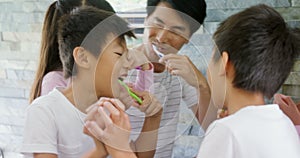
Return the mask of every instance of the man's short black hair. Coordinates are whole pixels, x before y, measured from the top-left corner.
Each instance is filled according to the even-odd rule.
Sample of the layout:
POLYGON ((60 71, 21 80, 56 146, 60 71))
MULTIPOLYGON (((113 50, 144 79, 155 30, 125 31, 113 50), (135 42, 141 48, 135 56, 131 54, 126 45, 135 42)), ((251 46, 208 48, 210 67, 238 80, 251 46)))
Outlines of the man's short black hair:
POLYGON ((156 6, 161 2, 165 2, 171 5, 173 9, 177 10, 178 11, 182 13, 178 14, 181 16, 183 20, 187 20, 190 26, 190 30, 192 34, 193 33, 196 32, 203 23, 206 16, 206 4, 205 0, 147 0, 147 16, 150 16, 154 11, 156 6), (194 20, 188 20, 192 18, 194 20))
POLYGON ((75 48, 80 46, 87 50, 91 53, 96 57, 98 57, 104 46, 112 41, 107 41, 108 36, 112 34, 117 38, 119 38, 125 42, 124 36, 135 37, 128 27, 128 23, 113 13, 98 9, 94 7, 88 6, 81 6, 83 7, 76 8, 69 14, 62 17, 59 22, 58 35, 60 57, 63 64, 63 69, 65 78, 69 77, 76 74, 76 67, 74 64, 73 51, 75 48), (73 66, 75 67, 73 71, 73 66))
POLYGON ((300 48, 300 43, 299 30, 289 28, 279 13, 271 7, 262 4, 251 7, 231 16, 223 22, 220 25, 214 35, 214 39, 219 51, 214 54, 214 61, 219 61, 222 52, 226 51, 229 55, 229 60, 232 64, 235 70, 235 75, 233 82, 234 87, 246 90, 252 92, 258 92, 263 94, 270 99, 275 94, 286 79, 290 72, 294 62, 294 58, 299 54, 300 48))

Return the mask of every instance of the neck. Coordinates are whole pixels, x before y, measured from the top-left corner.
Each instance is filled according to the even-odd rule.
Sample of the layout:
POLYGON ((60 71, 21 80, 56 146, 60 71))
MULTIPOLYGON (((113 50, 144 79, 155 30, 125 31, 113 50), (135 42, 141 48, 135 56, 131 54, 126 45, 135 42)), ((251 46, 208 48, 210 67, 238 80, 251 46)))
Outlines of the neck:
POLYGON ((241 109, 250 105, 259 106, 259 105, 263 105, 265 104, 264 100, 264 96, 260 93, 256 93, 250 92, 235 88, 231 88, 231 90, 228 90, 226 94, 229 99, 226 101, 225 102, 225 107, 227 107, 229 115, 234 113, 241 109))
POLYGON ((83 84, 76 81, 77 80, 73 78, 68 87, 62 91, 62 92, 69 101, 79 110, 84 113, 86 113, 86 111, 85 110, 91 105, 97 101, 97 99, 96 95, 92 95, 95 93, 93 90, 89 90, 85 88, 87 87, 91 87, 89 85, 83 84))

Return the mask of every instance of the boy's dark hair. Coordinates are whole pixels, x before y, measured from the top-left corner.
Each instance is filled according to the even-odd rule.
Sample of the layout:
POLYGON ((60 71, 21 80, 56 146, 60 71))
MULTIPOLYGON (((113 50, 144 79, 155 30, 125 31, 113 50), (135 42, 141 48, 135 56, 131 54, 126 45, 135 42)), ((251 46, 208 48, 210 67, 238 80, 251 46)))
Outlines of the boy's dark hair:
POLYGON ((57 31, 58 26, 58 22, 62 15, 67 14, 74 8, 83 5, 89 5, 108 11, 115 12, 111 5, 107 1, 103 0, 57 0, 51 4, 46 12, 43 25, 42 31, 42 35, 40 53, 39 62, 35 77, 32 86, 29 98, 30 104, 33 100, 41 95, 43 78, 48 72, 62 70, 62 63, 59 56, 58 44, 57 31))
POLYGON ((73 49, 80 46, 87 50, 91 53, 96 57, 98 57, 104 46, 112 41, 107 41, 107 37, 110 35, 114 35, 115 38, 119 38, 125 42, 124 36, 135 37, 128 27, 128 23, 121 18, 111 12, 109 12, 92 7, 88 6, 83 6, 73 10, 69 15, 63 16, 59 22, 58 35, 60 57, 63 64, 63 69, 65 78, 69 77, 76 74, 76 67, 74 64, 73 49))
POLYGON ((147 0, 147 16, 150 16, 154 11, 157 5, 161 2, 167 3, 171 5, 173 9, 179 11, 179 15, 181 16, 183 20, 187 21, 189 25, 191 33, 192 34, 198 30, 199 28, 203 23, 206 16, 206 4, 205 0, 147 0))
POLYGON ((215 52, 214 59, 215 62, 219 60, 222 52, 226 51, 229 55, 229 60, 232 64, 235 70, 235 76, 233 80, 234 87, 246 90, 252 92, 259 92, 270 98, 277 92, 289 74, 294 63, 294 59, 298 54, 300 49, 299 44, 300 46, 299 30, 289 28, 280 14, 270 7, 263 4, 251 7, 243 11, 233 15, 221 23, 214 35, 214 39, 219 51, 215 52))

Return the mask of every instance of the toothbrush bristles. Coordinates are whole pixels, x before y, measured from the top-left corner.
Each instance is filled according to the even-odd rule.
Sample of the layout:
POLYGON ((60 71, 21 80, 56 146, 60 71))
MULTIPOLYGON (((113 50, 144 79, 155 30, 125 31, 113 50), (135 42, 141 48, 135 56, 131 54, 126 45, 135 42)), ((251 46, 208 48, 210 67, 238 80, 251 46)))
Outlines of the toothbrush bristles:
POLYGON ((119 77, 118 79, 121 81, 123 81, 123 78, 119 77))

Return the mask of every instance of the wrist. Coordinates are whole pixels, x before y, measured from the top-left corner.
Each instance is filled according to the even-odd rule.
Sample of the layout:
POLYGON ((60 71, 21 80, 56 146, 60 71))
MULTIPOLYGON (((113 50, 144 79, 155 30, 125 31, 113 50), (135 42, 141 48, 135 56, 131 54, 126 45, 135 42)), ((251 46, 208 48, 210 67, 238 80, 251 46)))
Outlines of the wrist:
POLYGON ((146 116, 145 119, 160 119, 162 114, 163 109, 161 108, 158 112, 153 115, 149 116, 146 116))
POLYGON ((136 156, 133 151, 129 148, 125 150, 115 149, 117 148, 108 147, 108 149, 107 149, 110 154, 112 158, 117 158, 122 157, 131 158, 135 158, 136 156))

